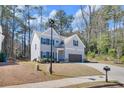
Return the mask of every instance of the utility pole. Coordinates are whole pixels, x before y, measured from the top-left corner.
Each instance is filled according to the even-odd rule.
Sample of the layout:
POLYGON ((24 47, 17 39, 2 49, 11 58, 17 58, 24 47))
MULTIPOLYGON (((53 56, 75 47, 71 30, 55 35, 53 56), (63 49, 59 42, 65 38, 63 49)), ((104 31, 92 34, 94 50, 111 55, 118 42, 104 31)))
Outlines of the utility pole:
POLYGON ((50 19, 49 22, 49 24, 51 28, 51 58, 49 71, 51 75, 53 71, 52 70, 52 63, 53 59, 52 61, 53 57, 52 51, 53 43, 53 30, 52 29, 54 25, 54 20, 50 19))

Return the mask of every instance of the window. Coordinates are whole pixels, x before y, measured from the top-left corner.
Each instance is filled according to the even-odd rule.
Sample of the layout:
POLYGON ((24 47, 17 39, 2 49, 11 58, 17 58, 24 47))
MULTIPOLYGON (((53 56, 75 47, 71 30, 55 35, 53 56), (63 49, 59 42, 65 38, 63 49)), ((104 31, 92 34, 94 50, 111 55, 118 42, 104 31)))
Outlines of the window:
POLYGON ((35 44, 35 50, 37 50, 37 44, 35 44))
POLYGON ((54 45, 54 41, 55 40, 50 40, 50 44, 51 46, 51 41, 52 41, 52 45, 54 45))
POLYGON ((78 46, 78 41, 74 40, 73 39, 73 44, 74 46, 78 46))
MULTIPOLYGON (((41 44, 51 45, 51 40, 46 38, 45 40, 45 38, 41 38, 41 44)), ((52 40, 52 44, 54 45, 54 40, 52 40)))
POLYGON ((60 41, 62 42, 59 44, 63 45, 64 43, 64 41, 60 41))
POLYGON ((42 54, 42 50, 41 53, 41 59, 43 57, 42 54))
POLYGON ((52 43, 54 47, 54 40, 52 40, 53 43, 52 43))
POLYGON ((48 52, 42 52, 41 50, 41 58, 50 58, 51 55, 50 52, 46 51, 48 52))
POLYGON ((53 53, 53 59, 54 57, 54 51, 53 53))
POLYGON ((57 41, 56 39, 56 43, 59 43, 58 39, 57 41))
POLYGON ((46 52, 46 57, 49 58, 50 54, 49 56, 49 52, 46 52))
POLYGON ((49 45, 50 44, 50 40, 48 39, 46 39, 46 44, 49 45))
MULTIPOLYGON (((55 55, 54 52, 52 52, 52 56, 54 59, 55 55)), ((49 52, 49 56, 51 59, 51 52, 49 52)))
POLYGON ((45 58, 46 58, 46 52, 42 52, 42 57, 45 58))
POLYGON ((46 42, 44 38, 41 38, 41 44, 46 44, 46 42))
POLYGON ((43 42, 43 38, 41 38, 41 45, 43 42))

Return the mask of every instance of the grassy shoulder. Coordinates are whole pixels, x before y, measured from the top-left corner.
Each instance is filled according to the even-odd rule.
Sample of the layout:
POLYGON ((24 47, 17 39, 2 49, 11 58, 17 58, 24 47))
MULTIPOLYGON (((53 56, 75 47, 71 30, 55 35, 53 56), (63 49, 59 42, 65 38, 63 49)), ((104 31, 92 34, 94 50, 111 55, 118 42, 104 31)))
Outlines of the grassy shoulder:
POLYGON ((113 86, 120 87, 124 87, 124 86, 119 83, 115 81, 110 81, 106 83, 105 81, 99 81, 95 82, 91 82, 78 84, 74 85, 66 86, 63 88, 93 88, 106 87, 115 87, 113 86))
POLYGON ((49 73, 49 64, 40 64, 39 62, 40 71, 37 71, 36 68, 36 63, 34 62, 20 62, 14 65, 10 65, 0 66, 0 85, 1 87, 4 86, 16 85, 30 83, 40 82, 52 80, 67 78, 74 77, 82 76, 97 75, 102 75, 102 73, 93 68, 78 64, 63 64, 65 63, 61 64, 53 64, 53 73, 51 76, 49 73))
POLYGON ((117 62, 118 60, 104 55, 99 56, 91 57, 87 56, 88 61, 92 62, 96 62, 101 63, 113 65, 121 67, 124 67, 124 63, 122 62, 117 63, 119 62, 117 62))

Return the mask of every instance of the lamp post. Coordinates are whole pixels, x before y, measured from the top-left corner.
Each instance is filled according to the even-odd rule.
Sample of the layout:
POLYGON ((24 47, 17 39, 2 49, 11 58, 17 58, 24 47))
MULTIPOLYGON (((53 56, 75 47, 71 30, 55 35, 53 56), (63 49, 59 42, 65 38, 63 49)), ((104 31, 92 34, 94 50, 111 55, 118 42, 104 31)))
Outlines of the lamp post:
POLYGON ((54 25, 54 20, 50 19, 49 20, 49 24, 51 28, 51 58, 49 70, 50 74, 52 74, 52 60, 53 56, 52 52, 53 42, 53 33, 52 29, 54 25))

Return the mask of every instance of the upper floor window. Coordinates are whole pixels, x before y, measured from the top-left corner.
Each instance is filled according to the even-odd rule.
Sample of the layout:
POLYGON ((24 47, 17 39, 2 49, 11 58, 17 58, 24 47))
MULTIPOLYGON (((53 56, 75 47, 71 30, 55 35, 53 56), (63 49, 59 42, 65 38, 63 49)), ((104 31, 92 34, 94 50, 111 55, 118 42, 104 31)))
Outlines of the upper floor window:
POLYGON ((50 44, 50 39, 46 39, 46 44, 50 45, 48 44, 50 44))
POLYGON ((59 44, 63 45, 64 43, 64 41, 60 41, 62 42, 59 44))
POLYGON ((46 44, 46 40, 43 38, 41 38, 41 44, 46 44))
MULTIPOLYGON (((51 40, 47 38, 41 38, 41 44, 51 45, 51 40)), ((52 44, 54 45, 54 40, 52 40, 52 44)))
POLYGON ((35 50, 37 50, 37 44, 35 44, 35 50))
POLYGON ((57 41, 56 39, 56 43, 59 43, 58 39, 57 41))
POLYGON ((73 44, 74 46, 78 46, 78 41, 77 40, 73 40, 73 44))

